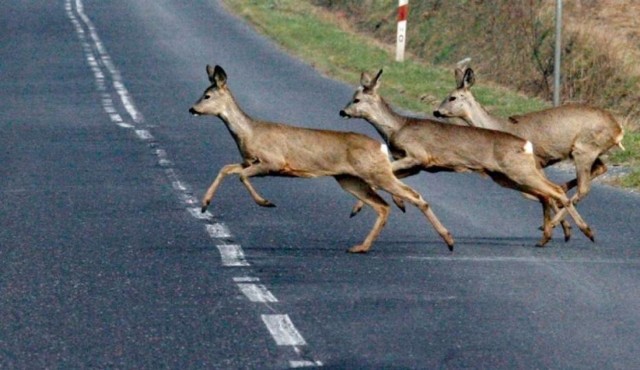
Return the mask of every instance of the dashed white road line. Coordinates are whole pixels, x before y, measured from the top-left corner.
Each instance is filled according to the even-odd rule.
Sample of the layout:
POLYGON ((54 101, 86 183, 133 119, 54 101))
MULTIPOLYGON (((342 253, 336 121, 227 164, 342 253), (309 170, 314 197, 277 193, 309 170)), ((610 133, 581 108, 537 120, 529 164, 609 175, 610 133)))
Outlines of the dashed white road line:
POLYGON ((148 141, 149 140, 153 140, 154 138, 152 134, 147 130, 141 129, 137 129, 139 130, 135 130, 136 135, 142 140, 148 141))
POLYGON ((220 253, 223 266, 232 266, 236 267, 243 266, 250 266, 250 264, 246 261, 244 253, 240 245, 232 244, 226 244, 222 245, 216 245, 220 253))
POLYGON ((237 285, 242 293, 252 302, 278 302, 275 296, 267 289, 265 285, 261 284, 247 283, 238 283, 237 285))
POLYGON ((295 327, 288 315, 284 314, 263 314, 261 317, 267 328, 276 342, 277 345, 284 346, 301 346, 306 345, 306 342, 295 327))
POLYGON ((213 216, 209 211, 201 212, 201 208, 197 207, 192 207, 194 208, 189 208, 187 209, 190 214, 195 218, 201 220, 212 220, 213 216))
MULTIPOLYGON (((181 181, 166 151, 160 147, 149 130, 138 127, 145 121, 142 113, 136 108, 132 98, 125 85, 120 74, 99 37, 95 27, 84 11, 82 0, 65 0, 64 7, 68 17, 74 27, 85 54, 86 61, 93 73, 97 88, 101 95, 102 108, 112 122, 122 128, 131 129, 140 140, 148 142, 158 160, 158 164, 165 168, 165 173, 178 197, 186 205, 186 209, 194 218, 207 222, 213 222, 214 216, 208 211, 202 213, 199 207, 193 207, 199 202, 191 195, 189 185, 181 181), (133 123, 126 122, 112 98, 119 95, 121 106, 133 123), (111 80, 111 90, 107 84, 107 79, 111 80), (103 72, 103 67, 107 72, 103 72)), ((286 314, 265 314, 260 316, 278 346, 292 346, 298 359, 288 361, 291 368, 322 366, 322 362, 309 360, 299 346, 306 346, 307 343, 286 314)), ((277 311, 268 304, 278 302, 277 298, 270 292, 264 284, 259 284, 259 278, 243 276, 234 278, 234 282, 249 301, 263 304, 273 312, 277 311)), ((220 254, 222 265, 226 267, 245 267, 250 266, 240 245, 235 244, 216 244, 220 254)), ((206 231, 214 242, 227 243, 232 237, 231 232, 223 222, 206 224, 206 231)))
POLYGON ((291 368, 295 368, 316 367, 320 367, 323 365, 322 362, 318 361, 311 361, 305 360, 299 361, 291 360, 293 361, 289 361, 289 367, 291 368))
POLYGON ((226 225, 222 223, 216 223, 212 224, 207 224, 206 226, 206 230, 208 234, 209 234, 211 238, 220 239, 226 239, 231 238, 231 234, 230 231, 226 225))

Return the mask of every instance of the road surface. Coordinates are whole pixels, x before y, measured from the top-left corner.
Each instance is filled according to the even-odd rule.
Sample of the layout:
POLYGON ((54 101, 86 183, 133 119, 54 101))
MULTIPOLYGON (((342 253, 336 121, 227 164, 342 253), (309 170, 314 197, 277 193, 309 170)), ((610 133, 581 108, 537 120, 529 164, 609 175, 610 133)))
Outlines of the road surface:
MULTIPOLYGON (((541 216, 540 206, 477 175, 423 174, 406 181, 423 194, 457 241, 453 254, 415 208, 403 214, 396 210, 369 255, 347 255, 344 250, 362 240, 375 220, 371 209, 352 219, 347 218, 354 200, 331 179, 256 178, 254 184, 277 208, 258 208, 235 178, 223 183, 207 214, 198 214, 200 198, 221 166, 239 161, 238 149, 223 124, 214 117, 191 117, 186 111, 207 86, 205 64, 221 64, 228 73, 230 87, 242 108, 253 117, 310 127, 357 131, 378 137, 365 121, 340 119, 337 112, 349 101, 354 88, 332 80, 285 53, 215 1, 140 0, 136 1, 61 0, 4 2, 0 14, 0 100, 0 297, 0 368, 283 368, 309 366, 329 368, 640 368, 640 232, 640 196, 599 184, 578 208, 597 233, 593 244, 574 228, 574 238, 565 245, 559 231, 546 249, 535 248, 541 216)), ((552 171, 553 179, 567 179, 563 171, 552 171)))

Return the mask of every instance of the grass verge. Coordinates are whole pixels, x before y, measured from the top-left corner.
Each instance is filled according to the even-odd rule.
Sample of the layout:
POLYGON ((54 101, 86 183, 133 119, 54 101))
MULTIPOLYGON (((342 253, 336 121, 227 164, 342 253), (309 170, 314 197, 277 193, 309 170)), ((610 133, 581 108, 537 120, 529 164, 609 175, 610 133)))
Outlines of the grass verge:
MULTIPOLYGON (((385 71, 381 93, 390 103, 399 108, 417 112, 431 112, 440 101, 454 86, 453 70, 427 64, 410 55, 404 63, 394 62, 395 54, 393 49, 351 29, 346 21, 340 19, 334 14, 314 6, 307 1, 297 0, 223 0, 227 7, 250 22, 261 32, 274 40, 290 53, 300 58, 325 74, 356 86, 362 71, 375 72, 383 67, 385 71)), ((485 81, 479 76, 480 84, 474 88, 474 93, 479 101, 490 111, 499 115, 508 115, 522 113, 547 107, 548 103, 538 99, 531 98, 485 81)), ((610 155, 610 161, 615 164, 624 164, 636 170, 616 182, 622 186, 640 188, 640 157, 640 133, 627 131, 624 142, 627 152, 615 151, 610 155)))

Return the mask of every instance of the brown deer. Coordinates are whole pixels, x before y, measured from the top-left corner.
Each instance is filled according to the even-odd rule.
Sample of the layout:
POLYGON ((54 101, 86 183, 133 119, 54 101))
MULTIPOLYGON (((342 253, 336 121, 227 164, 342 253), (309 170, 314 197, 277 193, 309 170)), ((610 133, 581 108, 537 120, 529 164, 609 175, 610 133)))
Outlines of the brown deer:
MULTIPOLYGON (((594 237, 590 227, 586 224, 565 194, 561 187, 548 180, 537 165, 531 142, 504 132, 443 123, 428 119, 421 119, 404 116, 394 112, 378 93, 382 70, 372 79, 366 72, 361 75, 361 85, 356 91, 350 103, 339 114, 347 118, 363 118, 373 125, 388 145, 395 160, 392 164, 394 173, 400 178, 416 174, 422 170, 429 172, 450 171, 460 172, 471 171, 487 175, 500 185, 520 191, 535 197, 543 204, 543 236, 538 245, 543 247, 551 238, 553 226, 562 220, 568 212, 585 235, 593 241, 594 237), (552 201, 556 201, 565 207, 551 220, 552 201)), ((358 202, 353 210, 358 211, 362 205, 358 202)))
POLYGON ((188 111, 194 115, 213 115, 223 121, 235 140, 243 160, 239 163, 224 165, 202 199, 202 212, 206 211, 218 187, 226 175, 234 174, 238 176, 256 203, 261 206, 270 207, 275 206, 256 192, 248 178, 256 176, 277 176, 311 178, 323 176, 333 176, 343 189, 374 209, 377 214, 376 222, 363 243, 348 249, 353 253, 363 253, 368 251, 386 223, 390 211, 387 203, 374 191, 373 187, 381 189, 409 202, 419 208, 452 251, 454 242, 450 233, 440 222, 427 202, 414 190, 397 179, 393 173, 386 146, 362 134, 303 128, 253 119, 241 110, 227 85, 227 75, 220 66, 211 67, 207 65, 206 70, 211 85, 205 90, 203 95, 188 111))
POLYGON ((461 118, 470 126, 496 130, 507 132, 532 142, 538 164, 543 168, 563 160, 572 159, 576 169, 576 178, 562 185, 565 192, 577 185, 577 192, 571 199, 575 205, 589 193, 592 179, 606 172, 607 168, 601 158, 603 154, 616 145, 623 149, 622 142, 624 134, 623 128, 608 111, 580 104, 570 104, 517 116, 513 116, 506 119, 494 116, 487 112, 474 97, 470 89, 476 80, 472 68, 455 68, 455 74, 457 87, 443 101, 434 113, 437 118, 461 118))

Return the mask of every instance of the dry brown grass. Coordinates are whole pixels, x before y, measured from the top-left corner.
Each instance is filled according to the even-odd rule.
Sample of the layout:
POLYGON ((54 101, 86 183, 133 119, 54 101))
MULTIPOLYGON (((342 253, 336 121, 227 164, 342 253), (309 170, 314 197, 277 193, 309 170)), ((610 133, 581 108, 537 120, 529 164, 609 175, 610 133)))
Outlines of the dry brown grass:
MULTIPOLYGON (((469 56, 473 58, 473 66, 483 78, 517 89, 528 94, 550 100, 552 93, 555 0, 454 1, 425 0, 410 2, 408 49, 411 53, 436 65, 452 66, 456 61, 469 56)), ((562 100, 584 102, 612 110, 633 127, 640 128, 640 0, 573 0, 564 2, 563 59, 562 71, 563 81, 562 100)), ((367 33, 391 45, 395 40, 395 2, 376 0, 313 0, 315 4, 328 8, 341 18, 350 20, 360 32, 367 33)))

